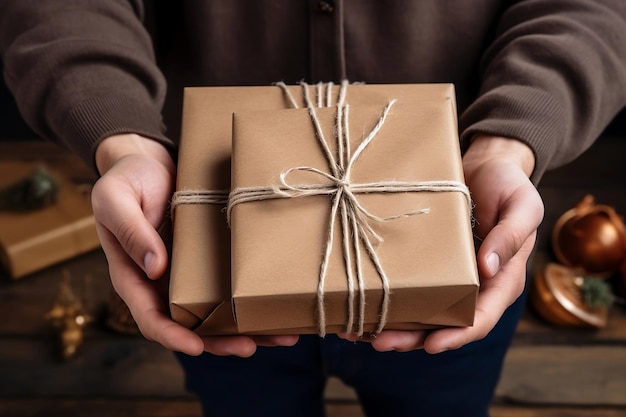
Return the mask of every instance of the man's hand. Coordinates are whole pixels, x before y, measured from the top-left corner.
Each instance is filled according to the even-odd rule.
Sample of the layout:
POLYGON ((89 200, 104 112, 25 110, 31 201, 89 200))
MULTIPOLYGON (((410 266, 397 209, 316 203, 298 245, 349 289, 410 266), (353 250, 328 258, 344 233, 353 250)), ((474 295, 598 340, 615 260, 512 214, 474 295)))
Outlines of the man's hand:
MULTIPOLYGON (((469 343, 483 338, 493 329, 504 312, 523 292, 526 275, 526 264, 535 242, 536 231, 543 218, 543 204, 536 189, 529 179, 534 167, 534 155, 531 149, 521 142, 505 138, 482 136, 475 139, 463 158, 465 178, 475 204, 474 215, 476 220, 475 233, 477 245, 477 261, 481 287, 477 302, 474 326, 463 328, 448 328, 432 331, 384 331, 370 342, 379 351, 406 351, 423 348, 431 354, 459 348, 469 343)), ((341 335, 350 340, 356 340, 353 335, 341 335)))
POLYGON ((96 164, 101 175, 93 189, 92 202, 98 232, 109 266, 110 277, 114 288, 127 305, 141 332, 148 339, 158 342, 169 349, 197 356, 206 350, 218 355, 252 356, 257 346, 294 345, 298 336, 270 336, 253 338, 244 336, 214 337, 202 338, 192 331, 171 320, 167 304, 168 284, 167 275, 169 260, 166 244, 158 231, 163 228, 168 228, 166 212, 173 191, 175 175, 175 165, 166 149, 155 141, 133 134, 110 136, 99 145, 96 154, 96 164))

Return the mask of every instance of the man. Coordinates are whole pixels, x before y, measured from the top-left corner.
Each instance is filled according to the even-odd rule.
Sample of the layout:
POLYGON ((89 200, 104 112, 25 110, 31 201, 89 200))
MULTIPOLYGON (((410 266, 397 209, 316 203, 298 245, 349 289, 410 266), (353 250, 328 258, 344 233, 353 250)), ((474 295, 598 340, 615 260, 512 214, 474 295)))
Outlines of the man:
POLYGON ((525 268, 544 209, 535 187, 545 170, 569 162, 589 146, 626 101, 626 4, 623 0, 425 1, 340 0, 332 2, 282 0, 211 2, 82 1, 47 2, 4 0, 0 5, 0 48, 5 64, 5 77, 26 120, 39 134, 70 146, 102 174, 93 191, 93 206, 113 285, 128 305, 144 336, 180 353, 190 388, 199 394, 208 415, 321 415, 321 392, 327 374, 336 373, 358 390, 366 412, 372 415, 485 416, 523 300, 525 268), (454 82, 458 95, 464 173, 475 204, 477 255, 481 284, 474 327, 411 332, 385 331, 369 343, 352 343, 353 334, 321 340, 313 336, 201 337, 171 321, 162 289, 168 262, 166 244, 159 235, 175 179, 175 150, 183 85, 265 85, 281 80, 292 84, 302 79, 312 82, 350 80, 371 83, 454 82), (162 122, 162 114, 169 128, 167 137, 162 122))

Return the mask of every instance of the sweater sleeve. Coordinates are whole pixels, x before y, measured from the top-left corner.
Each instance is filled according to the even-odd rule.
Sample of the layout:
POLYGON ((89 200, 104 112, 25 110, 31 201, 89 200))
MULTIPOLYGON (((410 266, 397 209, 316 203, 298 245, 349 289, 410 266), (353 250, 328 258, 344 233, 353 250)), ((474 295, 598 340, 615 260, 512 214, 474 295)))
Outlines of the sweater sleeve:
POLYGON ((531 178, 536 184, 545 171, 568 163, 585 151, 626 103, 626 0, 521 0, 513 3, 501 17, 495 39, 484 55, 481 70, 481 90, 478 98, 461 116, 462 145, 466 149, 474 135, 480 133, 515 138, 528 144, 535 151, 536 165, 531 178))
POLYGON ((4 67, 4 77, 26 122, 41 136, 67 146, 72 149, 93 167, 96 146, 102 139, 114 134, 134 132, 154 139, 173 149, 173 144, 165 137, 161 114, 165 93, 165 81, 155 62, 150 38, 141 22, 143 10, 141 2, 116 0, 96 1, 72 0, 56 1, 18 0, 3 0, 0 4, 0 46, 4 67))

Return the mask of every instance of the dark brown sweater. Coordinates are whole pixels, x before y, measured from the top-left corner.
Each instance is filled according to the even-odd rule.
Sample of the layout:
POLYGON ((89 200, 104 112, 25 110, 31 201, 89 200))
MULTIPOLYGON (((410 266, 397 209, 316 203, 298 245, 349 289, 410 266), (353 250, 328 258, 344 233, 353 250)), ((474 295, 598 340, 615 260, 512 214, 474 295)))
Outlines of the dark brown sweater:
POLYGON ((571 161, 589 146, 626 102, 626 0, 479 0, 465 1, 443 0, 239 0, 217 1, 190 0, 162 1, 85 0, 44 1, 34 0, 3 0, 0 4, 0 49, 4 63, 6 80, 26 121, 42 136, 70 146, 91 163, 97 142, 114 133, 136 132, 174 146, 179 130, 182 87, 194 85, 267 85, 280 79, 288 83, 349 80, 376 83, 452 82, 456 85, 460 115, 460 130, 464 147, 477 132, 516 138, 529 144, 538 156, 533 179, 536 183, 545 170, 571 161))

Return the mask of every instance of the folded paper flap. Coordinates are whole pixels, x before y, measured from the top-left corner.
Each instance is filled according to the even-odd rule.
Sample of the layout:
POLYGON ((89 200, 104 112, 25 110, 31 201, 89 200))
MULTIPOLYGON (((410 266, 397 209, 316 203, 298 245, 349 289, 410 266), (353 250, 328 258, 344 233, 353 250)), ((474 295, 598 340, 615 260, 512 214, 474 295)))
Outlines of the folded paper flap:
POLYGON ((206 315, 200 316, 189 309, 188 306, 182 306, 175 302, 170 302, 170 313, 174 321, 188 328, 193 329, 200 323, 205 319, 206 315))
POLYGON ((232 308, 230 302, 223 302, 208 309, 204 306, 192 305, 188 305, 182 306, 176 303, 170 303, 172 318, 177 322, 201 335, 230 334, 237 333, 237 330, 232 308))
POLYGON ((472 291, 465 296, 461 298, 455 303, 451 305, 447 308, 436 313, 422 322, 425 324, 430 324, 435 325, 438 323, 447 323, 448 326, 473 326, 477 295, 477 291, 472 291))
POLYGON ((202 320, 209 316, 216 308, 224 303, 224 301, 214 302, 208 302, 204 301, 196 302, 191 302, 188 300, 178 300, 172 299, 171 303, 179 308, 182 308, 194 316, 202 320))

